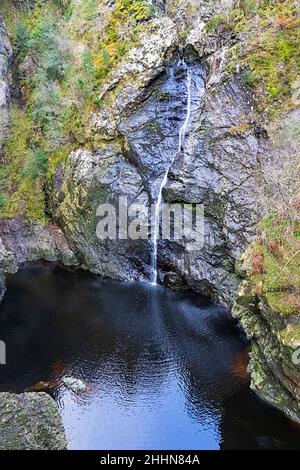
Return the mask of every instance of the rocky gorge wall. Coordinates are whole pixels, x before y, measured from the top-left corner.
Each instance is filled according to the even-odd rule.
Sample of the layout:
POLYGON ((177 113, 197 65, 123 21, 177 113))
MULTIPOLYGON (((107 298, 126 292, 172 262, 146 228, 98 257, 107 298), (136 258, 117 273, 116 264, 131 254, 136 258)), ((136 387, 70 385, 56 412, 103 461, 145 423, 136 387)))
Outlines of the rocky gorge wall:
MULTIPOLYGON (((41 51, 29 42, 27 50, 19 52, 18 61, 23 106, 33 122, 33 134, 41 136, 37 141, 27 129, 30 153, 25 145, 13 155, 14 159, 23 152, 31 165, 32 149, 41 146, 48 159, 46 170, 40 154, 36 153, 41 175, 28 180, 26 188, 14 175, 12 185, 8 187, 9 201, 3 205, 0 227, 0 285, 4 291, 4 276, 26 260, 44 260, 58 261, 68 266, 80 266, 100 275, 121 280, 147 280, 151 278, 153 244, 147 240, 100 241, 96 235, 97 219, 96 210, 100 203, 116 204, 120 196, 126 196, 130 204, 142 203, 148 206, 157 200, 159 187, 167 168, 171 165, 163 192, 163 200, 170 203, 203 203, 205 210, 205 233, 203 250, 187 251, 185 242, 158 241, 158 279, 171 288, 188 288, 231 306, 234 302, 239 284, 244 277, 251 281, 251 295, 244 301, 244 284, 235 304, 234 313, 243 326, 253 346, 250 364, 253 390, 298 421, 298 373, 286 354, 287 348, 293 348, 283 331, 298 323, 297 275, 275 288, 291 287, 296 301, 286 297, 278 306, 263 297, 266 274, 287 266, 294 273, 299 272, 299 264, 291 265, 289 260, 297 251, 297 207, 287 222, 293 219, 292 236, 282 232, 276 243, 288 253, 271 250, 274 234, 263 235, 260 247, 250 259, 251 270, 239 269, 239 260, 249 244, 256 249, 257 223, 282 202, 281 214, 289 212, 296 185, 290 174, 285 174, 284 163, 294 158, 297 178, 299 118, 292 99, 297 68, 296 55, 299 26, 294 2, 259 2, 260 10, 251 10, 247 2, 208 2, 160 1, 158 11, 152 11, 145 2, 133 2, 128 12, 120 0, 110 3, 100 2, 97 12, 87 12, 86 23, 84 8, 79 19, 76 8, 68 12, 56 34, 47 45, 48 49, 62 47, 62 62, 70 55, 74 63, 82 50, 85 62, 83 76, 79 65, 75 71, 81 80, 77 88, 62 67, 53 72, 41 51), (35 96, 41 97, 43 90, 37 80, 42 71, 47 77, 47 84, 63 100, 40 119, 32 110, 35 96), (185 119, 188 95, 186 68, 182 66, 183 58, 191 74, 191 109, 183 149, 178 150, 179 131, 185 119), (251 279, 253 266, 263 278, 251 279), (289 319, 281 313, 290 302, 289 319), (89 56, 98 67, 96 80, 89 56), (62 136, 54 123, 67 127, 62 136), (68 110, 67 119, 59 114, 62 107, 68 110), (292 71, 290 76, 280 75, 282 69, 292 71), (282 194, 282 186, 290 188, 290 194, 282 194), (26 100, 31 97, 31 107, 26 108, 26 100), (123 43, 128 35, 132 44, 123 43), (33 191, 39 198, 30 200, 33 191), (287 237, 291 248, 285 247, 287 237)), ((2 129, 7 133, 11 52, 5 30, 1 25, 0 72, 6 92, 0 96, 4 107, 2 129)), ((32 44, 43 24, 43 15, 33 27, 32 44)), ((6 155, 6 165, 10 164, 10 155, 6 155)), ((13 147, 8 138, 7 149, 13 147)))
POLYGON ((258 296, 253 294, 253 287, 250 282, 243 281, 238 294, 233 310, 234 317, 238 319, 251 342, 251 348, 249 368, 251 376, 251 388, 264 400, 283 411, 288 418, 299 423, 300 419, 300 378, 299 355, 299 316, 296 314, 286 317, 279 311, 274 311, 270 306, 265 296, 258 296))
MULTIPOLYGON (((101 144, 97 150, 77 149, 69 158, 62 171, 60 166, 54 176, 53 214, 55 218, 64 230, 74 250, 92 272, 123 280, 150 279, 152 243, 145 241, 99 241, 96 236, 96 209, 99 203, 116 203, 118 196, 127 196, 130 204, 141 202, 147 205, 156 201, 159 184, 178 147, 178 131, 184 119, 187 95, 184 74, 178 64, 180 52, 176 25, 169 19, 154 20, 138 49, 132 49, 128 61, 113 71, 100 96, 104 96, 108 91, 115 96, 108 105, 103 105, 99 113, 92 116, 89 132, 99 137, 101 144), (129 72, 132 76, 130 86, 123 79, 129 72), (139 65, 139 57, 144 59, 139 65)), ((171 287, 187 287, 227 303, 232 303, 239 280, 235 273, 234 262, 254 236, 259 214, 256 202, 259 189, 260 157, 265 145, 265 138, 260 134, 252 95, 237 77, 224 83, 220 70, 215 76, 214 61, 218 61, 220 51, 210 52, 209 61, 204 50, 199 54, 188 38, 183 51, 192 75, 192 111, 188 126, 184 149, 176 155, 163 196, 168 203, 203 203, 205 207, 205 237, 204 250, 188 253, 184 242, 159 242, 158 263, 160 280, 171 287)))
MULTIPOLYGON (((267 147, 267 140, 261 127, 254 97, 238 75, 228 76, 226 54, 235 41, 233 35, 227 31, 208 33, 200 19, 207 18, 220 8, 213 3, 210 8, 200 9, 200 17, 194 21, 188 34, 183 37, 169 11, 171 7, 149 19, 136 34, 135 45, 112 69, 96 90, 101 108, 91 112, 83 128, 87 146, 76 146, 67 159, 53 166, 47 182, 46 210, 53 221, 60 226, 81 265, 92 272, 121 280, 147 280, 151 278, 153 243, 143 240, 98 240, 96 233, 97 220, 96 209, 100 203, 116 204, 120 196, 127 196, 129 204, 142 203, 148 206, 157 200, 159 186, 168 167, 168 180, 163 192, 164 201, 170 203, 192 203, 205 204, 204 249, 187 252, 185 242, 158 241, 158 278, 166 285, 177 288, 189 288, 231 305, 240 280, 235 270, 235 262, 255 235, 255 227, 261 213, 257 204, 261 181, 261 156, 267 147), (188 121, 184 147, 178 152, 179 130, 185 118, 187 98, 186 77, 180 65, 181 57, 185 58, 192 77, 191 90, 191 115, 188 121)), ((45 259, 59 259, 50 248, 44 257, 43 248, 35 250, 45 259)), ((3 233, 4 244, 9 234, 3 233)))
MULTIPOLYGON (((65 450, 67 445, 63 426, 53 399, 44 393, 26 393, 18 395, 10 393, 0 393, 1 440, 0 449, 5 450, 65 450)), ((65 242, 63 234, 58 228, 52 227, 45 228, 21 219, 13 220, 0 220, 0 302, 5 292, 5 279, 6 275, 16 272, 21 263, 29 260, 46 259, 57 261, 61 258, 63 262, 68 264, 67 256, 70 256, 69 261, 74 265, 74 257, 65 242)), ((9 132, 10 109, 11 97, 10 91, 12 64, 12 51, 7 31, 0 16, 0 150, 1 166, 4 162, 2 149, 9 132)))

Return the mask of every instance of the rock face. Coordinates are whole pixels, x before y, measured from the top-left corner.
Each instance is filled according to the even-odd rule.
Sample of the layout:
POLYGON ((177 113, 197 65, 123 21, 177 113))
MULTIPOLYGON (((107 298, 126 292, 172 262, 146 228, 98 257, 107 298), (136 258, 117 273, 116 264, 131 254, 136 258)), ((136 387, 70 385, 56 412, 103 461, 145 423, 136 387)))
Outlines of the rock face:
POLYGON ((9 117, 10 101, 10 96, 9 87, 11 67, 12 53, 11 47, 6 29, 3 21, 0 16, 0 158, 1 156, 1 151, 6 137, 8 132, 9 117))
MULTIPOLYGON (((98 205, 108 203, 118 208, 119 196, 127 196, 129 205, 142 204, 147 208, 157 201, 160 186, 168 168, 167 182, 163 190, 163 201, 168 203, 205 204, 205 237, 203 250, 187 251, 186 241, 158 241, 158 279, 174 288, 187 287, 232 305, 239 280, 235 273, 235 262, 252 238, 259 215, 256 204, 260 181, 260 155, 267 144, 258 126, 253 97, 237 77, 226 75, 226 53, 233 40, 230 33, 208 33, 201 22, 217 12, 219 8, 211 1, 207 8, 202 5, 199 22, 191 15, 189 36, 183 40, 177 32, 177 16, 167 2, 159 2, 161 14, 148 21, 146 27, 141 29, 134 45, 123 60, 114 68, 99 91, 99 100, 103 103, 97 113, 92 113, 86 133, 87 138, 93 138, 94 145, 88 148, 79 148, 71 154, 66 164, 58 165, 48 195, 48 204, 53 218, 62 229, 83 267, 101 275, 121 280, 146 280, 151 278, 153 243, 149 240, 99 240, 95 231, 100 218, 96 213, 98 205), (187 115, 189 92, 191 101, 191 112, 187 123, 184 145, 178 150, 179 134, 187 115), (192 76, 190 91, 187 84, 187 72, 192 76)), ((36 259, 59 260, 69 265, 76 262, 65 241, 57 244, 57 237, 62 240, 63 236, 56 228, 39 226, 13 220, 0 225, 0 235, 7 251, 13 252, 17 263, 36 259)))
POLYGON ((55 403, 50 396, 44 393, 26 393, 18 395, 7 393, 0 393, 0 423, 1 437, 0 450, 61 450, 66 449, 66 440, 63 426, 60 419, 55 403))
POLYGON ((300 166, 299 147, 300 142, 299 127, 300 110, 296 109, 286 114, 279 122, 273 122, 268 128, 268 135, 273 144, 273 154, 266 154, 264 173, 266 193, 263 198, 268 214, 267 218, 261 221, 257 230, 257 236, 240 259, 237 267, 245 279, 240 286, 232 314, 239 320, 251 343, 250 368, 252 389, 265 400, 282 411, 292 420, 300 422, 300 269, 300 241, 298 235, 300 215, 299 194, 299 170, 300 166), (274 212, 274 201, 278 212, 274 212))
POLYGON ((251 350, 249 368, 251 375, 251 388, 263 399, 281 410, 291 419, 300 424, 300 328, 299 315, 287 317, 271 309, 265 297, 252 294, 252 287, 250 282, 244 280, 240 287, 236 302, 233 309, 233 315, 238 319, 251 342, 251 350))
POLYGON ((77 262, 74 254, 70 249, 61 230, 53 224, 48 226, 44 226, 21 219, 13 219, 9 220, 0 220, 0 301, 5 291, 5 275, 16 272, 19 265, 27 261, 35 261, 40 260, 60 262, 66 266, 75 266, 77 262))
POLYGON ((211 296, 232 303, 239 280, 235 274, 235 261, 255 235, 255 228, 259 215, 256 202, 259 191, 260 156, 264 143, 256 134, 255 130, 252 98, 238 80, 233 79, 217 86, 208 86, 202 102, 191 119, 184 155, 176 159, 164 194, 168 202, 178 201, 204 204, 205 216, 205 236, 203 249, 198 252, 187 252, 184 245, 176 249, 174 244, 166 244, 160 251, 162 272, 160 277, 168 281, 169 276, 176 285, 186 285, 211 296))
POLYGON ((147 263, 150 256, 147 246, 143 243, 133 241, 109 240, 102 241, 97 238, 96 231, 97 224, 96 211, 99 204, 104 203, 109 203, 117 207, 119 195, 125 194, 130 202, 144 201, 148 203, 147 195, 144 191, 141 177, 136 168, 124 159, 121 149, 114 144, 108 143, 101 153, 92 153, 83 149, 75 152, 70 156, 66 170, 64 184, 61 190, 63 200, 58 209, 60 223, 63 227, 75 251, 81 260, 83 266, 93 272, 112 278, 120 280, 147 280, 147 263))
POLYGON ((0 243, 0 301, 1 301, 5 292, 5 276, 12 273, 16 272, 18 269, 16 261, 14 256, 11 252, 7 250, 1 240, 0 243))
POLYGON ((17 265, 29 261, 43 260, 48 261, 58 261, 67 266, 76 265, 76 259, 73 253, 70 249, 61 230, 52 223, 46 226, 31 222, 21 218, 19 219, 0 220, 0 237, 7 250, 13 254, 17 265))
MULTIPOLYGON (((104 86, 100 94, 101 99, 112 91, 117 93, 113 103, 102 107, 98 114, 91 116, 89 133, 97 135, 101 142, 99 148, 93 152, 81 149, 71 154, 63 174, 59 179, 60 167, 54 177, 54 190, 51 195, 53 215, 62 227, 75 251, 83 261, 83 265, 95 273, 121 280, 145 280, 150 278, 150 264, 152 247, 147 241, 123 240, 113 240, 100 241, 96 235, 97 222, 96 211, 99 204, 110 203, 116 207, 120 196, 127 196, 129 204, 138 203, 149 205, 152 196, 150 187, 153 182, 157 185, 156 179, 166 166, 167 162, 160 162, 156 155, 156 161, 151 161, 153 154, 159 150, 154 146, 150 153, 151 143, 143 142, 144 149, 149 148, 148 160, 145 152, 140 157, 132 147, 134 137, 130 140, 130 127, 129 116, 134 113, 139 104, 145 102, 149 115, 144 116, 147 122, 143 123, 143 106, 138 111, 139 115, 133 119, 140 119, 140 124, 134 122, 137 147, 139 139, 150 138, 152 133, 153 144, 161 145, 161 150, 167 149, 169 160, 173 155, 173 149, 170 141, 175 144, 174 131, 179 125, 177 116, 167 109, 171 98, 183 109, 184 105, 179 95, 182 90, 182 82, 178 79, 178 86, 171 90, 164 89, 164 79, 168 79, 165 71, 177 46, 176 26, 168 17, 164 21, 157 19, 152 21, 146 33, 141 33, 140 46, 132 49, 126 62, 121 64, 104 86), (160 138, 157 133, 165 116, 168 129, 160 129, 165 133, 162 137, 163 144, 159 144, 160 138), (145 128, 145 134, 138 135, 138 124, 145 128), (139 169, 140 164, 145 168, 144 172, 139 169), (155 124, 155 117, 160 121, 155 124), (172 91, 170 99, 167 96, 172 91)), ((177 81, 169 77, 170 82, 177 81)))
POLYGON ((168 17, 163 23, 156 19, 140 41, 140 45, 131 51, 128 59, 114 72, 100 93, 101 98, 113 92, 114 99, 103 105, 98 114, 91 117, 89 132, 98 136, 100 142, 94 152, 83 148, 71 154, 64 168, 58 168, 54 180, 55 189, 51 195, 53 215, 63 228, 72 246, 87 268, 96 273, 122 280, 151 279, 151 266, 152 242, 145 240, 99 240, 96 235, 97 220, 96 209, 100 203, 109 203, 117 206, 119 196, 127 196, 129 204, 142 203, 147 206, 156 202, 163 177, 169 167, 168 180, 163 192, 163 200, 169 203, 191 203, 205 204, 205 242, 202 250, 188 252, 184 241, 168 242, 161 240, 158 247, 159 279, 168 285, 177 288, 187 287, 227 303, 232 304, 239 280, 235 273, 235 262, 253 237, 259 214, 256 204, 260 181, 260 156, 267 144, 258 126, 253 98, 237 77, 225 81, 220 64, 220 44, 209 45, 207 58, 200 37, 194 32, 183 50, 178 49, 178 39, 174 25, 168 17), (191 76, 191 111, 186 130, 186 136, 183 148, 178 150, 179 132, 187 116, 187 68, 191 76), (130 85, 124 77, 131 75, 130 85), (202 45, 197 53, 196 47, 198 43, 202 45))

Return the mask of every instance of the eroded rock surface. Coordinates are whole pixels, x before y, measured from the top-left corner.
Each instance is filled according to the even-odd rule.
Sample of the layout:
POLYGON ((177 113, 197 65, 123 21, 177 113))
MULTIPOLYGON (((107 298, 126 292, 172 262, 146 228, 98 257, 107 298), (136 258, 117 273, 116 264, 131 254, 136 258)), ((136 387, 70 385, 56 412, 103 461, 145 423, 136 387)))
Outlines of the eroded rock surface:
POLYGON ((298 235, 300 207, 297 202, 299 197, 299 171, 300 167, 299 150, 300 139, 299 130, 300 109, 295 109, 285 115, 280 121, 272 123, 268 129, 269 137, 273 144, 271 153, 266 153, 264 160, 264 191, 262 203, 267 207, 269 216, 259 224, 256 240, 251 244, 239 260, 237 267, 245 279, 240 286, 233 310, 234 316, 239 320, 251 343, 251 350, 249 369, 251 376, 251 388, 265 400, 282 411, 292 420, 300 422, 300 254, 300 241, 298 235), (279 214, 274 216, 274 200, 279 214))
POLYGON ((260 158, 267 145, 265 135, 259 126, 252 95, 237 77, 228 80, 221 74, 216 78, 219 50, 208 60, 187 44, 184 53, 176 49, 178 41, 170 19, 166 26, 172 33, 165 42, 163 29, 156 23, 157 33, 151 33, 132 54, 133 71, 130 63, 123 64, 104 88, 103 94, 113 89, 116 97, 111 104, 103 106, 98 114, 91 117, 90 131, 99 135, 101 143, 95 151, 81 149, 71 154, 63 170, 59 167, 53 181, 57 182, 52 207, 54 215, 64 229, 71 244, 89 270, 113 278, 126 280, 151 278, 151 264, 152 242, 145 240, 100 241, 96 234, 97 221, 96 210, 99 204, 109 203, 117 207, 118 196, 127 196, 129 204, 143 203, 148 207, 157 200, 159 188, 165 173, 172 162, 163 196, 165 203, 199 203, 205 206, 205 240, 203 249, 187 252, 185 242, 159 242, 158 253, 159 279, 170 286, 177 288, 187 287, 227 303, 232 304, 239 280, 235 273, 235 261, 255 235, 255 227, 260 215, 257 202, 261 178, 260 158), (179 132, 186 117, 188 95, 186 65, 191 75, 191 112, 182 149, 178 150, 179 132), (130 84, 121 80, 127 69, 135 75, 130 84), (149 52, 155 43, 155 57, 149 52), (136 58, 140 56, 145 58, 140 62, 136 58))
POLYGON ((19 264, 29 261, 43 260, 46 261, 59 261, 66 266, 75 265, 76 261, 74 254, 70 249, 68 245, 61 229, 54 224, 50 224, 46 226, 28 221, 19 217, 18 219, 8 219, 0 221, 0 237, 6 249, 11 253, 13 253, 16 263, 19 264))
POLYGON ((60 262, 66 266, 73 266, 77 265, 76 257, 69 247, 62 231, 54 224, 47 226, 40 225, 23 219, 12 219, 8 220, 0 220, 0 301, 5 291, 5 276, 17 271, 20 264, 29 261, 36 261, 41 260, 53 262, 60 262))
POLYGON ((15 258, 12 252, 8 251, 5 247, 1 239, 0 240, 0 301, 1 301, 5 292, 5 278, 7 274, 11 274, 17 271, 18 269, 17 262, 16 264, 15 258))
POLYGON ((251 283, 244 281, 241 285, 233 310, 234 317, 238 319, 251 342, 251 350, 249 368, 251 375, 251 387, 261 398, 282 411, 291 419, 300 423, 300 360, 299 356, 300 338, 299 331, 300 321, 297 315, 286 317, 280 311, 276 312, 270 308, 267 299, 263 296, 253 295, 251 283))
POLYGON ((0 429, 1 433, 0 450, 62 450, 66 449, 66 440, 63 426, 55 403, 51 397, 44 393, 25 393, 18 395, 7 393, 0 393, 0 429))
POLYGON ((135 167, 123 158, 123 154, 120 148, 113 143, 107 143, 101 152, 92 152, 82 149, 71 154, 66 168, 63 185, 60 191, 62 200, 57 210, 57 217, 75 251, 81 260, 84 267, 95 273, 119 280, 147 280, 147 265, 150 255, 146 244, 129 240, 99 240, 96 232, 99 219, 96 215, 97 207, 101 204, 109 203, 114 207, 118 208, 118 195, 126 195, 130 203, 139 201, 148 204, 148 196, 144 189, 141 176, 135 167))

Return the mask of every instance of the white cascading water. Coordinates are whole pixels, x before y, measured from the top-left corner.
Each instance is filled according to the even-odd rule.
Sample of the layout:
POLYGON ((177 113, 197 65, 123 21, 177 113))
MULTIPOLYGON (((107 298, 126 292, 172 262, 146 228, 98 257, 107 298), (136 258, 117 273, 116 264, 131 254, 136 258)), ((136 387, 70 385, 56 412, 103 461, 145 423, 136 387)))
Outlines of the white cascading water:
POLYGON ((182 59, 182 65, 184 65, 186 69, 187 76, 186 80, 187 96, 187 104, 186 117, 184 122, 180 128, 179 133, 179 138, 178 151, 174 153, 174 155, 165 173, 159 189, 158 195, 155 207, 153 238, 152 268, 152 284, 157 284, 157 279, 158 275, 157 266, 158 242, 160 231, 160 211, 162 200, 162 192, 167 182, 170 169, 173 164, 177 154, 183 151, 184 147, 185 140, 187 127, 190 119, 191 113, 191 76, 190 71, 187 64, 182 59))

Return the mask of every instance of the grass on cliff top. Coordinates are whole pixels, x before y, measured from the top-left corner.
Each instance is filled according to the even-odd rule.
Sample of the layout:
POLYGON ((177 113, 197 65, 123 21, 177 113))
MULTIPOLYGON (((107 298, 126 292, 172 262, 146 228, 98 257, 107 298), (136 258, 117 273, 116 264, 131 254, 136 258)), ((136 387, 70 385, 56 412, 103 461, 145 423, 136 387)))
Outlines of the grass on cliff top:
POLYGON ((45 184, 55 172, 55 166, 66 159, 71 150, 80 146, 93 146, 92 137, 85 134, 90 113, 102 105, 98 97, 99 89, 109 74, 135 43, 137 35, 143 25, 153 14, 153 7, 145 0, 117 0, 115 5, 108 7, 104 0, 50 0, 46 2, 39 0, 29 3, 6 0, 0 3, 0 12, 7 24, 11 34, 15 59, 15 75, 18 79, 23 101, 15 105, 11 117, 11 132, 4 151, 4 160, 0 167, 0 217, 13 217, 17 215, 24 215, 30 219, 45 223, 47 219, 45 205, 45 184))
POLYGON ((296 0, 239 0, 238 7, 225 14, 219 14, 211 18, 207 24, 207 29, 211 31, 220 29, 231 30, 241 37, 242 42, 232 49, 233 57, 229 65, 229 71, 233 71, 238 63, 242 68, 244 80, 247 85, 253 88, 259 98, 261 111, 265 111, 270 119, 285 111, 299 105, 300 84, 300 3, 296 0))
POLYGON ((264 295, 273 311, 288 315, 300 313, 300 194, 291 201, 291 212, 297 216, 288 218, 287 215, 280 215, 273 212, 261 222, 258 228, 258 238, 250 247, 247 256, 246 268, 254 287, 255 293, 264 295))

